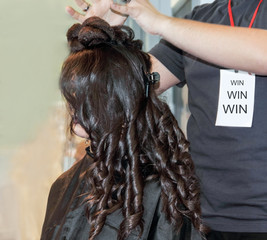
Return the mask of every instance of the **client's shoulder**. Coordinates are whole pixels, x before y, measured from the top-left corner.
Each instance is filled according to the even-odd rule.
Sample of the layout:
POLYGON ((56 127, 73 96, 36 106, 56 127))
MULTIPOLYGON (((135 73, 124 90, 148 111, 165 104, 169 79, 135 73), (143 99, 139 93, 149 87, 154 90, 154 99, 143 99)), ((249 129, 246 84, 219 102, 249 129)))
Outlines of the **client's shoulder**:
POLYGON ((54 182, 51 187, 51 191, 63 191, 71 184, 76 183, 74 182, 79 182, 83 179, 88 168, 92 162, 93 161, 91 157, 87 155, 82 159, 77 161, 66 171, 61 174, 54 182))

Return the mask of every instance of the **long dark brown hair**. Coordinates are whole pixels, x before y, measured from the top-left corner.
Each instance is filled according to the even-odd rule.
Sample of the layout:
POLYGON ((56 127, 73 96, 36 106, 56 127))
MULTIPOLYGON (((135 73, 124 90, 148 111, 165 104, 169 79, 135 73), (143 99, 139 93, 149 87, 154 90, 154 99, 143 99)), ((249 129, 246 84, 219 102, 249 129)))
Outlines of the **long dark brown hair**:
POLYGON ((146 75, 150 73, 151 63, 149 55, 142 51, 142 42, 134 39, 134 33, 128 26, 111 26, 100 18, 93 17, 88 19, 82 24, 75 24, 69 29, 67 36, 71 52, 63 65, 60 82, 60 88, 71 110, 72 117, 71 128, 74 121, 79 123, 86 131, 91 142, 91 149, 94 155, 93 163, 88 169, 87 181, 90 188, 86 201, 88 205, 88 216, 91 226, 89 239, 93 239, 101 230, 108 215, 121 208, 124 219, 120 225, 117 239, 125 239, 133 229, 140 229, 140 236, 143 231, 143 192, 146 181, 158 180, 161 187, 161 198, 166 219, 172 224, 175 229, 179 230, 183 222, 183 216, 189 218, 196 229, 203 233, 206 229, 200 219, 199 184, 194 171, 194 166, 188 151, 188 143, 185 138, 167 104, 158 98, 153 87, 149 88, 149 95, 145 95, 145 85, 146 75))

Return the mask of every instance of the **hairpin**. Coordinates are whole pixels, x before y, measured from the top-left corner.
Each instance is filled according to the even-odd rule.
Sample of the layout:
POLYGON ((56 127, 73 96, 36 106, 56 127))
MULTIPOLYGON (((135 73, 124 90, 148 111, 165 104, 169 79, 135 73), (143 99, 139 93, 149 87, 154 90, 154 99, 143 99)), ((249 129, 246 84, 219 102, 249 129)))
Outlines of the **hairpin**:
POLYGON ((157 72, 151 72, 153 73, 149 73, 145 74, 145 95, 147 99, 149 95, 149 89, 151 84, 154 84, 160 81, 160 74, 157 72))

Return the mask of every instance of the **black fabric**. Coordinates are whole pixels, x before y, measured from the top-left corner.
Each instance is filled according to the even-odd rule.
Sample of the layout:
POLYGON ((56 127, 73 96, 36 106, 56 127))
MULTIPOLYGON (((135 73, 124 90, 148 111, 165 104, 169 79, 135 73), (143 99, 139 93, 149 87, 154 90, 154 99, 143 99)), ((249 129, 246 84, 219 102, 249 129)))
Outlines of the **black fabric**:
MULTIPOLYGON (((251 128, 235 127, 223 127, 215 126, 217 111, 221 67, 213 65, 179 50, 163 40, 157 45, 150 52, 176 76, 181 80, 180 86, 187 84, 188 88, 188 103, 191 114, 187 126, 187 133, 190 144, 190 150, 201 184, 202 191, 201 198, 201 203, 204 220, 212 229, 220 231, 241 232, 266 232, 267 226, 267 145, 267 126, 266 122, 267 116, 266 94, 267 90, 267 76, 256 76, 255 97, 253 121, 251 128)), ((228 10, 228 0, 216 0, 212 3, 196 7, 186 18, 204 22, 230 25, 228 10)), ((232 0, 232 8, 235 25, 239 26, 248 27, 259 0, 232 0)), ((253 28, 267 29, 267 1, 263 1, 253 24, 253 28)))
MULTIPOLYGON (((52 186, 50 192, 48 202, 46 215, 42 231, 41 240, 88 240, 89 234, 90 226, 85 215, 85 206, 83 203, 83 195, 81 194, 88 192, 85 182, 85 175, 86 171, 92 159, 87 156, 82 160, 77 163, 69 170, 59 177, 52 186)), ((144 207, 144 213, 143 217, 144 221, 144 231, 142 237, 139 239, 158 240, 191 240, 191 224, 188 219, 184 219, 184 223, 180 232, 176 233, 161 211, 162 208, 160 198, 161 189, 158 181, 152 181, 145 184, 143 203, 144 207)), ((106 222, 101 232, 96 238, 96 240, 110 240, 117 239, 117 231, 122 220, 121 210, 119 209, 107 217, 106 222)), ((128 240, 138 239, 139 233, 134 230, 127 239, 128 240)), ((192 233, 199 239, 201 238, 197 232, 192 233)))
POLYGON ((211 231, 207 236, 207 240, 266 240, 267 238, 267 232, 265 233, 243 233, 227 232, 211 231))

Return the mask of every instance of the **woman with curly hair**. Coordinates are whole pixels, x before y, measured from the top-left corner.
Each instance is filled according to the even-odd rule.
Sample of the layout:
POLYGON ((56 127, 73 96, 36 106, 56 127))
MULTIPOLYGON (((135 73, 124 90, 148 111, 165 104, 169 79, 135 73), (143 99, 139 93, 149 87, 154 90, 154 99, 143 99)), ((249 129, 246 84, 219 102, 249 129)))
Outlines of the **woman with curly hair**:
POLYGON ((200 213, 199 192, 199 183, 194 171, 194 166, 188 151, 188 143, 185 138, 167 104, 161 101, 155 92, 156 84, 159 79, 159 74, 150 72, 151 65, 150 56, 142 51, 142 42, 134 39, 133 31, 129 27, 123 26, 116 26, 112 27, 102 19, 95 17, 90 17, 82 24, 75 24, 69 29, 67 36, 71 51, 63 65, 60 80, 60 89, 67 103, 71 117, 70 127, 72 132, 90 140, 90 148, 87 148, 87 155, 56 180, 51 189, 41 239, 45 240, 58 239, 78 240, 109 239, 156 239, 160 240, 179 239, 189 240, 191 236, 191 222, 201 235, 208 230, 202 223, 200 213))

